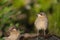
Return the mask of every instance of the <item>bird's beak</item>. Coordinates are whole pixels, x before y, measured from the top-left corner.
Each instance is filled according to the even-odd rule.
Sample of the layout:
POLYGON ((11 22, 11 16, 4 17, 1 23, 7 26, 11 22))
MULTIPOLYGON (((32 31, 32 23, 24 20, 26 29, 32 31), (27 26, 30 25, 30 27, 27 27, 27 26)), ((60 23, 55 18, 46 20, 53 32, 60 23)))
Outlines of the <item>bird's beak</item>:
POLYGON ((42 15, 38 14, 37 14, 38 17, 42 15))

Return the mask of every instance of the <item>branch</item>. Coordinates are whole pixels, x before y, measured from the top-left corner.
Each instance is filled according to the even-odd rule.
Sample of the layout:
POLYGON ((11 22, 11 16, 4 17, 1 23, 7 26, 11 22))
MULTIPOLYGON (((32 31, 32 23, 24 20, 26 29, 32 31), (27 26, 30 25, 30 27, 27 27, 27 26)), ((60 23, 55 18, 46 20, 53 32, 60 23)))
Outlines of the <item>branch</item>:
POLYGON ((30 38, 39 36, 39 34, 31 33, 33 34, 26 33, 24 35, 23 33, 20 37, 24 36, 22 37, 26 38, 30 38))

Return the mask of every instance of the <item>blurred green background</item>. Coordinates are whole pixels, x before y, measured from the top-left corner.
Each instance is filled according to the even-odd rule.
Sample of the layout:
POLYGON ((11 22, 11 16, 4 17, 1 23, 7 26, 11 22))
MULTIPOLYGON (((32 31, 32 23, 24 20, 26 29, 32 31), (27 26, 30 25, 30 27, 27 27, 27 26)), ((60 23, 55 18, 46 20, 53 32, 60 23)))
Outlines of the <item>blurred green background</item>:
MULTIPOLYGON (((0 0, 0 38, 2 38, 5 32, 7 32, 8 28, 15 26, 17 28, 22 32, 20 33, 30 32, 28 33, 33 33, 35 28, 34 27, 34 22, 36 18, 36 14, 40 13, 40 11, 42 11, 46 12, 46 14, 48 18, 49 22, 48 29, 50 34, 52 34, 56 35, 60 37, 60 0, 0 0)), ((1 40, 2 40, 3 39, 1 39, 1 40)))

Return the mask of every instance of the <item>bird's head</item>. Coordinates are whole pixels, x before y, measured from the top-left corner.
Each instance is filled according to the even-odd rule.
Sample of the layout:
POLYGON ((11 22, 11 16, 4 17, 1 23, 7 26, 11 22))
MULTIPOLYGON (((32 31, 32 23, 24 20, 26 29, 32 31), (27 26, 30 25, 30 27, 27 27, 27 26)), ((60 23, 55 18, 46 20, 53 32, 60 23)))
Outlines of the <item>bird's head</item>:
POLYGON ((38 17, 45 16, 47 15, 43 12, 39 12, 41 13, 37 14, 38 17))

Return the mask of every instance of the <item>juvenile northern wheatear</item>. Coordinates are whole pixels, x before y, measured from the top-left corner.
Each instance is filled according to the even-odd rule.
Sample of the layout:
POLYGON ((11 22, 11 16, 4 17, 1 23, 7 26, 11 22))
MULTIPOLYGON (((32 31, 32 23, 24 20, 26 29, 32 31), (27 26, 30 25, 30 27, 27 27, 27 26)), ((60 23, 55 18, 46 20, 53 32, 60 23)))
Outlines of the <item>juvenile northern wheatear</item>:
POLYGON ((36 30, 37 28, 37 32, 39 35, 39 30, 43 30, 44 32, 44 36, 45 34, 45 30, 47 29, 48 21, 48 20, 45 13, 43 12, 39 13, 41 14, 37 14, 37 17, 34 24, 35 24, 36 30))
POLYGON ((8 37, 4 37, 4 40, 18 40, 19 36, 20 36, 20 32, 15 28, 14 29, 13 27, 9 30, 10 34, 8 37))

